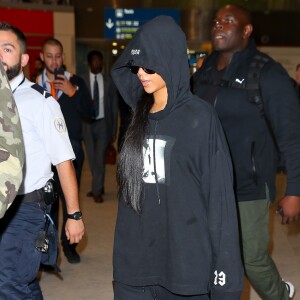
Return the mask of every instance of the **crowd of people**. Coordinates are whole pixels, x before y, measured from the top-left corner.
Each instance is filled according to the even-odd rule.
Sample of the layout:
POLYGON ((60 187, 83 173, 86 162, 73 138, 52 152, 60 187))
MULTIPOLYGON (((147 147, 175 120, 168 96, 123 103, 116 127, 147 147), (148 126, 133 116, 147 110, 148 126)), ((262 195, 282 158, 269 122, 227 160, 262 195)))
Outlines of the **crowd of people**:
POLYGON ((216 13, 211 26, 212 53, 206 56, 191 78, 188 64, 186 35, 171 17, 159 16, 142 25, 111 68, 111 76, 103 73, 103 54, 96 49, 87 54, 88 69, 86 74, 71 74, 64 64, 62 43, 54 38, 46 39, 41 46, 40 57, 36 59, 36 71, 30 82, 22 72, 29 60, 26 38, 21 30, 5 22, 0 22, 0 48, 1 138, 0 247, 0 299, 19 300, 23 299, 42 300, 43 296, 36 277, 41 264, 56 268, 58 241, 58 198, 62 204, 62 229, 60 236, 63 251, 69 263, 79 263, 81 259, 76 249, 85 232, 78 194, 85 148, 92 176, 91 190, 86 194, 98 204, 104 201, 105 154, 108 146, 117 141, 118 112, 126 111, 119 138, 117 175, 118 189, 118 211, 115 231, 113 255, 113 284, 115 300, 177 300, 181 299, 200 300, 208 299, 229 300, 240 300, 245 275, 262 300, 291 300, 295 293, 293 284, 282 279, 268 250, 269 237, 268 226, 270 204, 276 199, 275 181, 279 156, 284 165, 287 181, 286 193, 278 203, 277 211, 285 225, 298 220, 300 216, 300 147, 299 64, 296 70, 297 88, 284 68, 269 56, 258 50, 252 37, 253 26, 250 12, 240 5, 222 6, 216 13))

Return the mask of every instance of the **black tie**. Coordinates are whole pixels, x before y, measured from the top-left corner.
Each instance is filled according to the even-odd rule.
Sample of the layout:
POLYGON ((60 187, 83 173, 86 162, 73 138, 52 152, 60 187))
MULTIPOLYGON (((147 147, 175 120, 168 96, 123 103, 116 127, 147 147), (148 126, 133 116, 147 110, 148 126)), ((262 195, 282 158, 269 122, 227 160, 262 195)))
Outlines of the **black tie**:
POLYGON ((95 112, 95 116, 96 118, 99 114, 99 88, 96 75, 95 76, 94 86, 93 88, 94 104, 95 112))

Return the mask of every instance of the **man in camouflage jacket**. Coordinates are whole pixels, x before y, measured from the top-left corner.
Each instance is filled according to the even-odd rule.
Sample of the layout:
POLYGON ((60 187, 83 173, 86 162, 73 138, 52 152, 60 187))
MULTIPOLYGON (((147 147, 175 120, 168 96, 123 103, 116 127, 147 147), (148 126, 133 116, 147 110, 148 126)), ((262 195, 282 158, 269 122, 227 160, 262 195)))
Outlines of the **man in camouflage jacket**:
POLYGON ((24 148, 21 125, 15 101, 4 69, 1 60, 0 62, 0 217, 1 219, 10 205, 11 205, 17 194, 18 190, 23 178, 22 173, 22 169, 24 162, 24 148))

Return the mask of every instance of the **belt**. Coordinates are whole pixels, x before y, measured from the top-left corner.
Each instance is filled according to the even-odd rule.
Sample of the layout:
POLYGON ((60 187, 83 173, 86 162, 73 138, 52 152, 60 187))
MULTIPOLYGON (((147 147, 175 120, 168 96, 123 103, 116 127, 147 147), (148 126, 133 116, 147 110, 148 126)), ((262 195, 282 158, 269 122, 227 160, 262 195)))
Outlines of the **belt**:
POLYGON ((43 201, 44 201, 43 196, 43 188, 36 190, 26 194, 21 195, 17 195, 16 200, 20 201, 24 203, 39 203, 43 201))
POLYGON ((29 193, 17 196, 16 199, 23 203, 37 203, 45 205, 49 205, 54 203, 58 198, 58 195, 54 180, 53 179, 49 179, 45 185, 45 186, 39 189, 29 193))

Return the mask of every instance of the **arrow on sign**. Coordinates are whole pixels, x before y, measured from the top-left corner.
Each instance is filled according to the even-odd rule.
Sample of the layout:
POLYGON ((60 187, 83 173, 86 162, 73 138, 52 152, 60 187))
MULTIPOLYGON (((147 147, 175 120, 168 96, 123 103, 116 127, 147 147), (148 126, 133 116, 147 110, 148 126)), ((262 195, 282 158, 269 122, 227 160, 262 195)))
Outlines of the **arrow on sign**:
POLYGON ((110 18, 109 18, 107 22, 106 21, 106 25, 110 30, 114 25, 114 24, 110 18))

